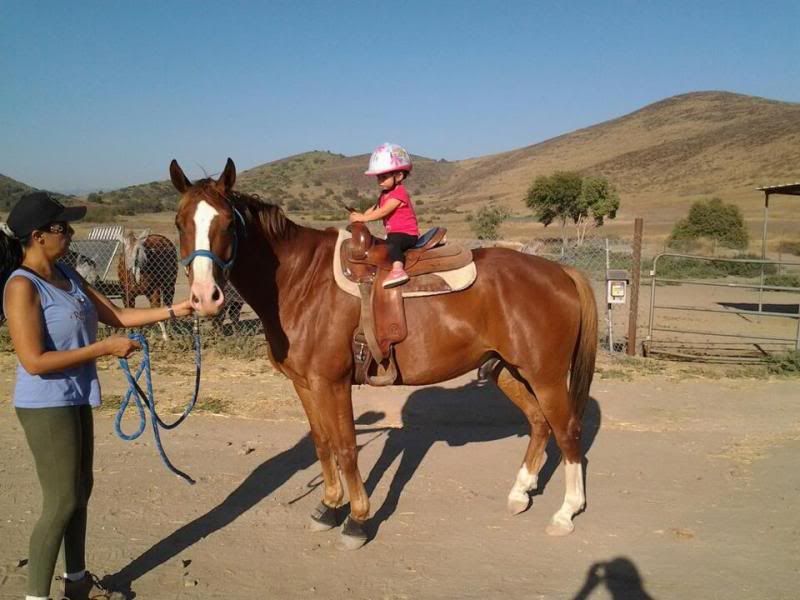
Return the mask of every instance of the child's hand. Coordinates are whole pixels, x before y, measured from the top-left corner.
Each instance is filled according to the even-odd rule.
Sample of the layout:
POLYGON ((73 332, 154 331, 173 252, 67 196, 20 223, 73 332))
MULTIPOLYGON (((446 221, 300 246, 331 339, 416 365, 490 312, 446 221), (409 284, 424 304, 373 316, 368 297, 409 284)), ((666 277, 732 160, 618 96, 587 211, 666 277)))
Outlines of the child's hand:
POLYGON ((353 212, 349 213, 349 222, 352 223, 362 222, 365 220, 363 214, 358 212, 353 212))

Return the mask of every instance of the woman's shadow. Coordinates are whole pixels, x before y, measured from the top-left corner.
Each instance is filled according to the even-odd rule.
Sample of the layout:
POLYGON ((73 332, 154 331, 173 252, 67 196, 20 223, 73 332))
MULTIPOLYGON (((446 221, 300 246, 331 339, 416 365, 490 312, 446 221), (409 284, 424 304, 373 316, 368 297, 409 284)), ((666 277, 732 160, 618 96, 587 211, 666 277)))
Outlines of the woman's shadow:
POLYGON ((617 557, 609 561, 598 562, 591 565, 587 573, 585 581, 582 587, 572 600, 587 600, 594 591, 604 585, 613 600, 653 600, 646 590, 640 574, 634 563, 626 557, 617 557))
MULTIPOLYGON (((368 535, 373 538, 382 524, 395 512, 402 492, 433 445, 438 442, 444 442, 451 446, 459 446, 472 443, 493 441, 513 436, 528 436, 530 432, 529 424, 520 410, 492 383, 485 384, 476 380, 458 388, 429 387, 416 390, 409 396, 402 409, 402 428, 389 429, 385 444, 365 483, 367 493, 371 495, 388 469, 399 456, 400 463, 390 484, 386 499, 368 523, 368 535)), ((597 401, 590 397, 584 414, 582 443, 585 454, 592 445, 600 427, 601 413, 597 401)), ((540 495, 552 476, 560 461, 560 453, 551 435, 547 448, 547 460, 540 472, 538 485, 532 496, 540 495)), ((362 422, 369 422, 369 412, 358 418, 362 422)), ((514 474, 509 473, 509 487, 514 474)), ((360 433, 371 431, 360 429, 360 433)), ((589 463, 584 459, 584 467, 589 463)))

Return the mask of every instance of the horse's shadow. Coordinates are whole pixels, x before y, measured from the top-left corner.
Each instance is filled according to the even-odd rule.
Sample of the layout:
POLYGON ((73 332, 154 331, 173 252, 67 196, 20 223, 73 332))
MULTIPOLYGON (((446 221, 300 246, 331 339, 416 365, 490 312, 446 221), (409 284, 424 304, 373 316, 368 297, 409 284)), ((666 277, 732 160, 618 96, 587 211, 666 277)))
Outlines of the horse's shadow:
POLYGON ((130 588, 131 583, 150 571, 171 559, 207 536, 225 527, 284 484, 296 473, 312 466, 317 460, 314 446, 308 433, 292 447, 262 463, 229 495, 218 505, 208 512, 176 530, 144 552, 117 572, 103 579, 113 589, 125 592, 130 599, 137 595, 130 588))
MULTIPOLYGON (((458 388, 426 387, 413 392, 408 398, 402 409, 403 428, 389 428, 385 444, 365 483, 368 495, 372 494, 389 467, 400 456, 400 461, 383 503, 368 523, 368 534, 372 539, 382 525, 396 510, 402 491, 411 479, 432 446, 438 442, 444 442, 451 446, 493 441, 513 436, 529 436, 530 427, 522 412, 493 384, 474 381, 458 388)), ((582 445, 585 453, 591 448, 601 423, 601 413, 597 401, 590 397, 587 405, 583 423, 582 445)), ((547 445, 547 460, 540 472, 538 485, 532 496, 540 495, 558 466, 561 456, 552 436, 547 445)), ((515 474, 509 472, 509 490, 515 474)), ((525 451, 521 447, 520 462, 525 451)))
MULTIPOLYGON (((358 434, 388 431, 385 445, 365 484, 368 492, 372 492, 395 459, 401 455, 400 464, 390 484, 386 499, 368 524, 368 534, 373 537, 382 523, 394 513, 403 490, 434 443, 443 441, 454 447, 475 442, 487 442, 507 437, 528 435, 529 427, 521 412, 492 384, 482 386, 477 381, 455 389, 436 387, 419 389, 410 395, 402 410, 403 429, 372 427, 383 415, 370 410, 356 420, 358 434)), ((130 585, 145 574, 176 556, 202 539, 225 527, 287 482, 293 475, 314 465, 317 459, 310 434, 306 434, 292 447, 262 463, 216 507, 165 537, 117 572, 106 577, 104 582, 134 598, 130 585)), ((590 398, 584 421, 584 449, 591 447, 600 425, 600 412, 596 401, 590 398)), ((548 449, 548 459, 540 473, 538 491, 547 484, 559 462, 559 452, 551 440, 548 449)), ((319 476, 315 476, 302 498, 320 485, 319 476)))

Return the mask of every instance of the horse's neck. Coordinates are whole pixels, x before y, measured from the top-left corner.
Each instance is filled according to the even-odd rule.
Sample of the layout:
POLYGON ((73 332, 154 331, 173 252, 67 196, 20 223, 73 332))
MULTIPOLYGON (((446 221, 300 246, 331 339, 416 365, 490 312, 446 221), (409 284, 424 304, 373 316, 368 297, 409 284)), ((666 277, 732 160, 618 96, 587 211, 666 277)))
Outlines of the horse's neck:
POLYGON ((247 238, 240 240, 237 259, 231 273, 231 279, 245 300, 257 311, 268 310, 277 310, 280 304, 298 302, 301 295, 307 292, 309 285, 309 277, 313 277, 315 264, 319 261, 320 252, 327 253, 329 244, 332 248, 333 238, 322 231, 298 226, 293 234, 280 239, 272 238, 260 230, 248 232, 247 238))

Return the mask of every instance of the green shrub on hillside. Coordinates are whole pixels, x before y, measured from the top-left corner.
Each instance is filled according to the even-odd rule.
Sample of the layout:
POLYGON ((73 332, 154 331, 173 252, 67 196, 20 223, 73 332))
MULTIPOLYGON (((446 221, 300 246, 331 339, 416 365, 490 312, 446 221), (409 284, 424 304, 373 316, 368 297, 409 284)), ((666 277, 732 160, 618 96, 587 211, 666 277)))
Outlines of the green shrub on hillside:
POLYGON ((507 220, 510 214, 509 210, 504 207, 494 206, 486 206, 474 213, 470 213, 467 218, 473 231, 478 239, 485 240, 495 240, 499 238, 499 228, 502 223, 507 220))
POLYGON ((725 204, 719 197, 695 202, 691 207, 687 218, 682 219, 675 224, 668 242, 671 247, 679 249, 701 238, 713 239, 727 248, 742 249, 747 247, 749 238, 741 211, 738 206, 731 204, 725 204))

